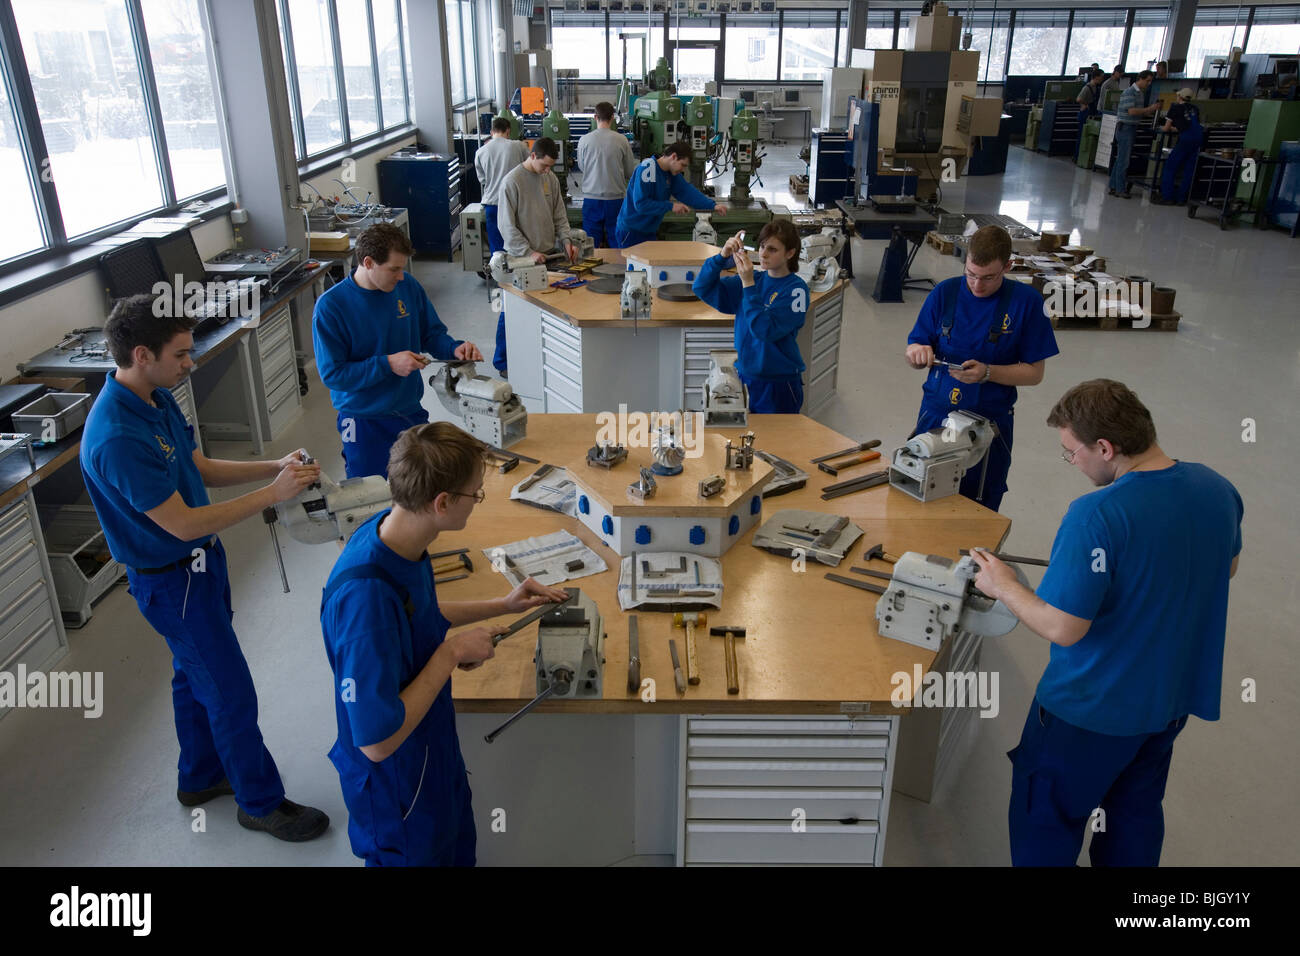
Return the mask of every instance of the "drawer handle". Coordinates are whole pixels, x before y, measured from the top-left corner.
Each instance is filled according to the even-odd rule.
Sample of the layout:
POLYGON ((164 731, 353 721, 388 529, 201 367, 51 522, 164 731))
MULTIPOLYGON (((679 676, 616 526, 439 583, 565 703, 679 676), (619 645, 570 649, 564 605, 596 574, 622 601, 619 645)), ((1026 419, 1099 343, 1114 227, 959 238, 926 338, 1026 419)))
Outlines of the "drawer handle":
POLYGON ((35 582, 2 612, 0 612, 0 620, 8 617, 13 611, 27 600, 39 590, 45 588, 45 582, 43 578, 35 582))
POLYGON ((48 630, 54 626, 54 620, 50 619, 25 641, 3 665, 0 665, 0 669, 7 669, 11 663, 17 659, 39 640, 48 630))
POLYGON ((7 573, 13 565, 28 555, 29 552, 35 549, 35 545, 34 541, 29 540, 26 545, 5 561, 0 567, 0 575, 7 573))

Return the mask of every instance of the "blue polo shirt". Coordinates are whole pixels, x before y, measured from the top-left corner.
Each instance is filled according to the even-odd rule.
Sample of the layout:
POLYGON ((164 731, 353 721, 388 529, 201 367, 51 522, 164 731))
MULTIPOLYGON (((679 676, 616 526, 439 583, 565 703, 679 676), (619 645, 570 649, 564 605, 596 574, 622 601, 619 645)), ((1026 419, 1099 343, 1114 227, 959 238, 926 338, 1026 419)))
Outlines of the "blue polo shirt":
POLYGON ((1093 622, 1084 637, 1070 647, 1052 646, 1048 665, 1035 693, 1045 709, 1069 723, 1099 733, 1124 736, 1158 732, 1188 713, 1209 721, 1219 719, 1230 565, 1241 549, 1242 499, 1231 483, 1203 464, 1180 462, 1164 470, 1125 473, 1116 482, 1073 501, 1054 540, 1049 566, 1036 593, 1054 608, 1093 622))
POLYGON ((418 281, 406 272, 391 293, 361 288, 352 276, 330 288, 316 303, 313 318, 313 338, 318 370, 324 384, 330 389, 332 406, 341 413, 363 417, 377 417, 418 414, 425 384, 419 371, 403 377, 393 373, 386 356, 402 351, 427 352, 439 359, 451 359, 461 341, 451 337, 418 281))
MULTIPOLYGON (((997 292, 982 298, 972 293, 964 277, 960 276, 939 282, 926 298, 907 342, 932 346, 937 358, 959 364, 970 359, 992 365, 1032 364, 1060 353, 1041 294, 1031 286, 1005 277, 997 292), (946 337, 943 333, 944 314, 949 303, 954 307, 953 323, 946 337), (1008 293, 1003 300, 1003 287, 1008 293)), ((968 409, 994 418, 1012 409, 1017 397, 1017 387, 990 382, 962 384, 944 367, 936 366, 930 370, 923 388, 923 404, 939 410, 968 409)))
POLYGON ((153 406, 116 381, 116 372, 111 372, 91 409, 82 436, 80 459, 86 485, 114 559, 132 568, 160 567, 188 557, 193 549, 208 540, 208 535, 186 542, 165 531, 146 514, 178 492, 191 509, 209 505, 208 494, 192 457, 196 445, 192 426, 187 423, 171 391, 159 388, 152 391, 153 406))

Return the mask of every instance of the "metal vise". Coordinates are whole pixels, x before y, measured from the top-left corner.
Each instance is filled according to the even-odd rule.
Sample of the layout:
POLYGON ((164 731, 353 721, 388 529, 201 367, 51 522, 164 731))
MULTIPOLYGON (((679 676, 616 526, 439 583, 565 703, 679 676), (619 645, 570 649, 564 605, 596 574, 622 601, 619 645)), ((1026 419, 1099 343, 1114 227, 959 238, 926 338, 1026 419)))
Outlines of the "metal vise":
POLYGON ((721 427, 746 427, 749 395, 735 368, 738 354, 735 350, 710 350, 710 368, 705 385, 705 425, 721 427))
POLYGON ((621 315, 622 319, 645 320, 650 319, 651 299, 651 290, 646 272, 638 269, 626 272, 620 298, 621 315))
POLYGON ((822 232, 802 238, 800 259, 803 264, 798 271, 812 292, 821 292, 829 290, 838 281, 840 270, 838 259, 847 240, 841 228, 833 226, 823 227, 822 232))
POLYGON ((512 256, 503 251, 498 251, 489 258, 489 271, 493 279, 501 285, 509 285, 520 291, 540 290, 547 288, 548 276, 546 265, 535 263, 531 256, 512 256))
MULTIPOLYGON (((959 631, 967 631, 986 637, 1001 636, 1013 630, 1019 620, 1002 602, 994 600, 975 589, 973 582, 980 569, 972 556, 967 555, 956 561, 940 556, 906 552, 896 561, 889 585, 877 603, 875 614, 880 635, 936 651, 945 640, 959 631)), ((1013 566, 1018 579, 1027 585, 1027 580, 1018 566, 1013 566)))
POLYGON ((985 458, 984 469, 987 470, 986 454, 997 432, 996 426, 987 418, 968 411, 952 411, 941 427, 916 435, 895 451, 889 470, 890 485, 924 503, 957 493, 965 473, 985 458))
POLYGON ((449 412, 462 417, 466 431, 489 445, 505 448, 526 437, 527 413, 520 398, 514 393, 510 384, 503 379, 477 374, 474 362, 447 362, 428 380, 443 405, 449 412))

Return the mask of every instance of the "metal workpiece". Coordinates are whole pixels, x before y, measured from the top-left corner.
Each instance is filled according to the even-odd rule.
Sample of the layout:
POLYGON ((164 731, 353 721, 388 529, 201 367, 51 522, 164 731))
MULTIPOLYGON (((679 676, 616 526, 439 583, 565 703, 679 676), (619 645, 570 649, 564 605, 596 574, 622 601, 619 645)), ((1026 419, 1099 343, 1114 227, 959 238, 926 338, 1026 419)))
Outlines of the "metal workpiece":
POLYGON ((762 498, 767 498, 781 495, 805 487, 809 476, 791 462, 771 453, 755 449, 755 456, 770 465, 774 471, 774 476, 764 488, 762 498))
POLYGON ((640 659, 639 652, 639 632, 637 614, 629 615, 628 622, 629 652, 627 687, 628 693, 635 693, 639 692, 641 681, 640 659))
POLYGON ((640 501, 644 501, 655 496, 658 486, 651 468, 641 467, 639 480, 629 485, 627 491, 630 498, 640 501))
POLYGON ((535 621, 566 606, 576 599, 574 595, 578 593, 577 589, 567 589, 570 595, 565 601, 540 606, 509 625, 505 631, 493 637, 493 645, 497 646, 504 640, 535 621))
POLYGON ((790 557, 800 551, 805 557, 830 566, 837 566, 862 534, 862 529, 850 522, 847 517, 794 509, 779 511, 772 515, 755 533, 751 543, 755 547, 790 557))
POLYGON ((699 497, 707 499, 720 493, 725 487, 725 479, 719 475, 715 474, 707 477, 699 482, 698 489, 699 497))
POLYGON ((594 445, 588 450, 586 460, 589 466, 597 466, 609 469, 614 467, 626 460, 628 456, 627 448, 623 445, 601 441, 594 445))
POLYGON ((726 470, 751 470, 753 461, 755 433, 746 431, 740 438, 740 444, 734 444, 732 439, 728 438, 725 449, 725 459, 724 466, 726 470))

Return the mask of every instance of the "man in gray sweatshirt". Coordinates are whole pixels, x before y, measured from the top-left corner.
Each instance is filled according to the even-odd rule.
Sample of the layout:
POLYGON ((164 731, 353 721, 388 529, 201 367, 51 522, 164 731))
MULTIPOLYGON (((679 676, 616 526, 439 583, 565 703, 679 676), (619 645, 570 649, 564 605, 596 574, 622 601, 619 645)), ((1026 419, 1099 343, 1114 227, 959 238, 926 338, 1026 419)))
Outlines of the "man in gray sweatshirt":
MULTIPOLYGON (((549 253, 562 249, 571 262, 577 259, 579 248, 570 238, 570 231, 559 181, 551 170, 559 157, 558 145, 550 137, 541 137, 535 141, 527 159, 507 175, 501 187, 499 221, 506 252, 509 256, 530 257, 538 264, 545 263, 549 253)), ((504 317, 504 312, 499 316, 497 350, 493 364, 504 377, 508 373, 504 317)))
POLYGON ((498 222, 498 209, 501 186, 507 174, 520 165, 528 156, 528 148, 522 141, 510 139, 510 121, 503 117, 495 117, 491 125, 492 134, 490 140, 475 152, 474 165, 480 181, 490 252, 503 250, 504 245, 498 222))
POLYGON ((612 128, 615 116, 614 106, 607 102, 600 102, 594 108, 596 127, 578 140, 578 164, 582 172, 582 213, 583 229, 591 236, 597 247, 613 247, 618 217, 629 180, 636 169, 637 163, 627 138, 612 128))

